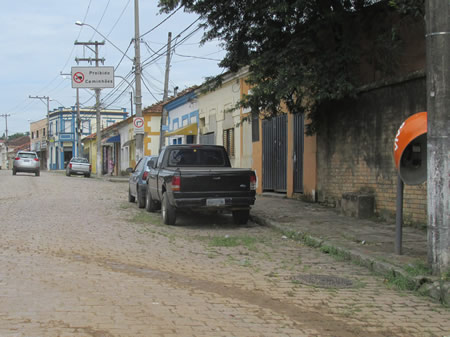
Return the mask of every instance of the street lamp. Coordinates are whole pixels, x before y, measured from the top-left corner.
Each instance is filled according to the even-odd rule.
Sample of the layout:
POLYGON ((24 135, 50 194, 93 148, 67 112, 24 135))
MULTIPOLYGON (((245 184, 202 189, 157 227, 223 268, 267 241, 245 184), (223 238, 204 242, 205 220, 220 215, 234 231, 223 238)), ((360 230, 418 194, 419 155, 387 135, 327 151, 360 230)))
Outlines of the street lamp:
POLYGON ((87 26, 94 30, 94 31, 107 41, 114 47, 123 55, 129 59, 130 61, 134 62, 134 60, 132 59, 124 52, 112 42, 105 36, 101 33, 95 28, 89 24, 81 22, 82 21, 76 21, 75 24, 79 26, 87 26))

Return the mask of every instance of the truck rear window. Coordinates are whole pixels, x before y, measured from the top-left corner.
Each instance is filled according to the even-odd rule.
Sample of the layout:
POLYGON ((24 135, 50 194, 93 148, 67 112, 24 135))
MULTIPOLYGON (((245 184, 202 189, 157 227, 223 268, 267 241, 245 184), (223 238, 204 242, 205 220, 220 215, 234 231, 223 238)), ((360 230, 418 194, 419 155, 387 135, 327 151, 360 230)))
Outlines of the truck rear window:
POLYGON ((171 166, 183 167, 184 166, 205 166, 226 167, 228 166, 227 161, 225 157, 224 151, 220 149, 204 149, 189 148, 185 149, 175 149, 170 152, 169 156, 168 165, 171 166))

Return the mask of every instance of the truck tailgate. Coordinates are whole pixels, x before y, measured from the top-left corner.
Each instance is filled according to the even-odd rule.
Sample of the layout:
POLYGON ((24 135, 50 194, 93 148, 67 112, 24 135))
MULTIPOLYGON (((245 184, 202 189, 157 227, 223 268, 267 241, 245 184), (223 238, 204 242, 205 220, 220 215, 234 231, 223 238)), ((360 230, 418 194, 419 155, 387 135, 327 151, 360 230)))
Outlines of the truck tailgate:
POLYGON ((180 169, 181 177, 181 192, 187 191, 192 192, 209 192, 250 191, 250 177, 253 173, 251 170, 247 169, 214 168, 194 167, 192 168, 184 168, 180 169))

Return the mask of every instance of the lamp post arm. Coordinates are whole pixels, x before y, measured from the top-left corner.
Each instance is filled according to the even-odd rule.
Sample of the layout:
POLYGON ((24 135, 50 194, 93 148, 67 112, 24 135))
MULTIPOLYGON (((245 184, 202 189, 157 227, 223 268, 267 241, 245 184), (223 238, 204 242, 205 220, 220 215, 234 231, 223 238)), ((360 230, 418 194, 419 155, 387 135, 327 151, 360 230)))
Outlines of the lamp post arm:
POLYGON ((87 26, 94 30, 94 31, 107 41, 114 47, 123 55, 129 59, 130 61, 134 62, 134 60, 132 59, 118 47, 105 36, 101 33, 95 28, 89 24, 77 21, 75 24, 81 26, 87 26))
POLYGON ((114 75, 114 77, 116 77, 122 79, 123 81, 127 83, 127 84, 133 91, 134 97, 135 95, 135 90, 133 86, 132 86, 130 82, 123 77, 118 75, 114 75))

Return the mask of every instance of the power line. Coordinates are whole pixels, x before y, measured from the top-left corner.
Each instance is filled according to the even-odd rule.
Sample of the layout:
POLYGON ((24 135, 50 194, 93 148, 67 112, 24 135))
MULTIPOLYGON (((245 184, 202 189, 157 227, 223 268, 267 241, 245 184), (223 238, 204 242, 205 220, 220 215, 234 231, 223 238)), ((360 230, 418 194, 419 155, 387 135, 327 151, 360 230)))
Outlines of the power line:
POLYGON ((126 55, 126 54, 131 46, 133 42, 133 40, 131 40, 129 45, 124 53, 122 54, 122 58, 120 60, 118 64, 115 68, 116 70, 119 67, 126 55))
POLYGON ((179 54, 175 52, 173 53, 176 55, 182 57, 198 59, 208 60, 215 61, 221 61, 221 59, 216 59, 204 57, 198 56, 192 56, 179 54))
POLYGON ((109 36, 115 28, 118 23, 122 17, 125 11, 128 7, 129 4, 131 0, 128 0, 128 1, 122 11, 118 18, 109 32, 106 36, 109 37, 109 36))
POLYGON ((140 34, 140 38, 144 38, 143 37, 151 32, 157 28, 165 22, 170 18, 179 10, 180 10, 182 6, 179 6, 179 7, 163 20, 155 26, 148 31, 141 35, 140 34))
MULTIPOLYGON (((165 48, 166 48, 167 44, 161 48, 157 51, 157 57, 154 56, 156 55, 153 55, 149 57, 142 63, 142 67, 146 67, 160 58, 166 55, 166 53, 162 54, 158 54, 159 52, 165 48)), ((191 37, 198 31, 203 27, 197 27, 195 30, 190 33, 185 37, 178 42, 175 43, 171 49, 171 51, 175 49, 178 46, 191 37)), ((178 39, 185 32, 197 22, 201 18, 198 18, 175 37, 174 40, 178 39)))
MULTIPOLYGON (((98 29, 106 13, 109 6, 111 0, 108 0, 107 4, 106 5, 102 15, 96 27, 96 29, 98 29)), ((94 32, 91 38, 91 40, 94 38, 95 34, 95 32, 94 32)))
POLYGON ((146 80, 145 76, 141 76, 143 77, 143 81, 142 82, 147 89, 148 91, 155 100, 157 103, 159 100, 159 99, 155 97, 155 96, 150 90, 147 85, 145 81, 146 80))

